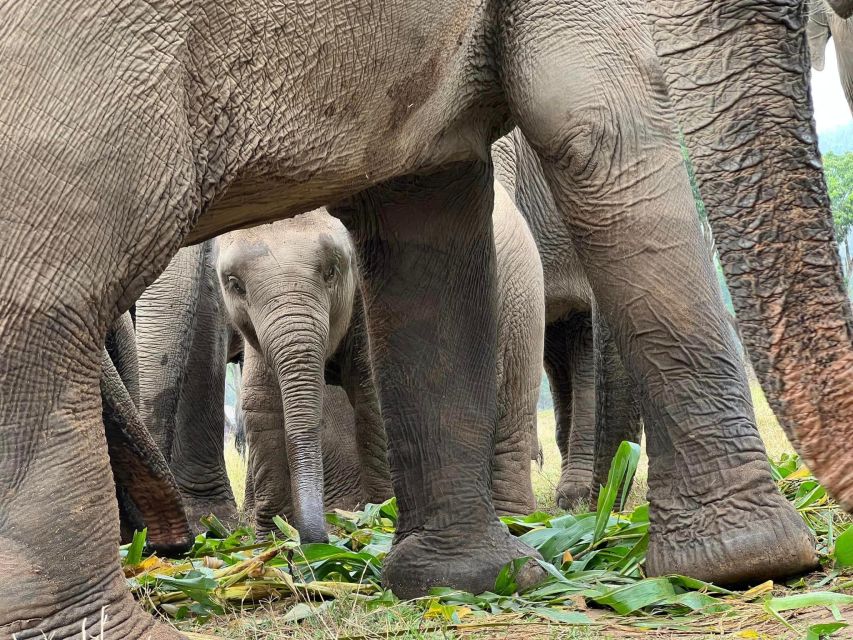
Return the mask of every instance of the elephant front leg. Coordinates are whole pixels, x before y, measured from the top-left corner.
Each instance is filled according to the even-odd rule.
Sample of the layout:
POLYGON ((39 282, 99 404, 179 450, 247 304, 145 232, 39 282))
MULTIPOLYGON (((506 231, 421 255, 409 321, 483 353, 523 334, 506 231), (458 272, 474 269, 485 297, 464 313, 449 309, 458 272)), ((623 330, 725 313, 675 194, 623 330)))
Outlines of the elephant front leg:
MULTIPOLYGON (((352 228, 364 268, 368 326, 379 395, 388 437, 392 479, 400 513, 395 543, 384 564, 383 581, 400 597, 422 596, 433 586, 444 585, 477 593, 492 588, 499 569, 514 557, 537 555, 534 550, 518 542, 498 520, 491 502, 489 476, 496 426, 496 334, 495 260, 491 229, 491 171, 477 163, 423 177, 403 178, 375 188, 334 212, 352 228)), ((539 567, 529 562, 519 579, 523 586, 540 577, 539 567)))
POLYGON ((277 529, 272 519, 276 516, 293 517, 293 502, 291 492, 291 477, 288 464, 286 438, 282 404, 277 378, 267 366, 263 356, 247 343, 245 347, 241 400, 245 426, 248 452, 246 498, 253 512, 255 525, 260 535, 277 529))
POLYGON ((746 377, 728 327, 719 289, 702 237, 665 92, 640 4, 614 3, 589 12, 584 3, 565 3, 558 18, 563 28, 545 30, 527 19, 551 14, 546 0, 529 0, 512 4, 518 18, 504 35, 502 71, 517 122, 542 161, 545 177, 564 216, 604 317, 613 331, 626 366, 641 388, 649 455, 650 536, 647 569, 652 574, 680 573, 721 583, 782 577, 813 568, 816 561, 812 540, 800 517, 776 489, 755 424, 746 377))

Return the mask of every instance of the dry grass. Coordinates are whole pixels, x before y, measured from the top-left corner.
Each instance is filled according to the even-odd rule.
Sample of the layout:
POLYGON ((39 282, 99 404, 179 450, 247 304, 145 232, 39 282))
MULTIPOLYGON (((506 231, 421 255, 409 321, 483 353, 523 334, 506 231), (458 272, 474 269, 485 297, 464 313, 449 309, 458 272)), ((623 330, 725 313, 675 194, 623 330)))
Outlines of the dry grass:
MULTIPOLYGON (((560 474, 560 457, 555 438, 555 423, 553 410, 545 410, 538 413, 538 432, 544 455, 544 463, 541 469, 535 463, 532 469, 534 490, 540 509, 550 512, 556 510, 555 493, 560 474)), ((758 382, 752 382, 751 389, 758 428, 770 458, 776 460, 784 453, 793 453, 793 448, 786 437, 775 416, 770 409, 758 382)), ((642 453, 633 488, 628 503, 629 507, 633 507, 644 500, 647 489, 648 459, 646 454, 644 437, 642 444, 642 453)))

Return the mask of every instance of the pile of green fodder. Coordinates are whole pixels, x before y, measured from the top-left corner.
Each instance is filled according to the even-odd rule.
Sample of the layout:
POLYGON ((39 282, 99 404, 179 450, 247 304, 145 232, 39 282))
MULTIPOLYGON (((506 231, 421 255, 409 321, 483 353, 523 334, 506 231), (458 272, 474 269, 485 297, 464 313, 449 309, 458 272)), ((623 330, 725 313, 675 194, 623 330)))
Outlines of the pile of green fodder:
MULTIPOLYGON (((477 595, 441 587, 415 602, 424 610, 424 617, 445 625, 470 626, 471 620, 510 614, 514 620, 532 619, 575 625, 619 624, 642 628, 701 628, 711 620, 715 630, 741 627, 745 616, 768 616, 786 626, 788 617, 807 607, 829 607, 826 617, 808 628, 813 637, 826 637, 847 626, 839 608, 853 605, 853 596, 843 593, 853 586, 848 567, 853 567, 853 530, 849 517, 840 510, 794 454, 770 464, 776 483, 814 533, 822 570, 780 586, 768 582, 744 591, 733 591, 684 576, 648 577, 643 573, 649 526, 647 503, 627 512, 621 511, 640 455, 638 445, 624 441, 614 459, 607 484, 600 491, 596 511, 556 515, 539 512, 522 517, 503 517, 510 531, 539 551, 544 560, 519 558, 502 569, 492 590, 477 595), (548 578, 532 588, 520 592, 514 579, 525 562, 539 562, 548 578)), ((378 607, 394 605, 399 601, 380 585, 382 560, 389 551, 398 514, 394 499, 355 512, 337 511, 326 516, 334 531, 328 544, 300 544, 297 531, 282 519, 275 520, 279 531, 261 540, 245 526, 229 532, 214 516, 203 519, 208 531, 197 537, 193 549, 182 559, 144 558, 145 532, 141 532, 121 550, 125 573, 133 594, 148 608, 177 620, 192 618, 202 621, 211 616, 245 610, 274 600, 292 604, 284 617, 294 620, 310 616, 333 599, 344 596, 378 607)))

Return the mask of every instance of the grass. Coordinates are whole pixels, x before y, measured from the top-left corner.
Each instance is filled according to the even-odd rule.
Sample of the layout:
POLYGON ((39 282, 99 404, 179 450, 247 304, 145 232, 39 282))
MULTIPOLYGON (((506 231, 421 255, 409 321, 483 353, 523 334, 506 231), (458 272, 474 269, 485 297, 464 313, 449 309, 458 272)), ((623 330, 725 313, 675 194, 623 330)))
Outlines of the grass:
MULTIPOLYGON (((725 603, 725 610, 693 612, 664 604, 642 607, 629 616, 618 616, 605 605, 594 604, 603 582, 584 583, 584 596, 566 594, 548 602, 549 610, 565 616, 580 610, 590 623, 572 627, 531 612, 541 608, 534 596, 501 596, 495 601, 470 600, 458 601, 451 595, 401 603, 380 594, 347 594, 318 604, 318 595, 305 585, 293 589, 290 595, 247 608, 233 607, 199 625, 197 620, 168 620, 199 638, 215 637, 265 640, 274 638, 360 640, 364 638, 563 638, 591 640, 626 637, 703 639, 708 638, 805 638, 813 624, 831 622, 835 613, 853 621, 850 604, 832 613, 825 607, 802 607, 773 616, 767 606, 792 593, 804 594, 832 589, 849 593, 849 578, 830 568, 833 542, 847 521, 790 456, 776 474, 793 474, 790 479, 779 479, 780 486, 818 534, 825 563, 824 571, 788 585, 763 585, 754 596, 741 592, 715 596, 725 603)), ((542 512, 558 513, 553 498, 561 466, 554 436, 554 418, 551 410, 539 413, 539 432, 544 451, 544 467, 533 466, 534 489, 542 512)), ((623 557, 637 540, 627 520, 611 516, 602 542, 589 545, 589 537, 576 543, 573 552, 598 557, 608 571, 615 566, 610 556, 623 557)), ((757 385, 752 390, 759 429, 771 460, 793 452, 757 385)), ((338 543, 365 552, 363 535, 388 535, 388 524, 375 512, 368 526, 365 514, 351 514, 336 520, 339 525, 352 529, 338 543)), ((279 580, 281 569, 299 575, 292 553, 306 553, 291 540, 286 562, 278 558, 260 568, 243 571, 257 580, 279 580)), ((226 450, 226 465, 239 505, 242 501, 246 465, 231 445, 226 450)), ((630 508, 644 503, 648 465, 644 447, 638 461, 635 481, 627 503, 630 508)), ((560 520, 543 514, 535 525, 509 524, 513 528, 534 527, 540 537, 554 532, 560 520)), ((251 552, 240 552, 230 557, 222 548, 198 551, 235 562, 250 556, 251 552)), ((641 568, 627 569, 635 585, 662 586, 651 580, 642 580, 641 568)), ((374 585, 369 561, 355 578, 374 585)), ((306 565, 323 572, 325 559, 306 565)), ((826 638, 813 628, 809 640, 826 638)), ((832 637, 846 637, 847 628, 832 637)), ((599 518, 595 513, 574 518, 599 518)), ((281 531, 287 540, 286 524, 281 531)), ((696 593, 708 591, 701 586, 696 593)))

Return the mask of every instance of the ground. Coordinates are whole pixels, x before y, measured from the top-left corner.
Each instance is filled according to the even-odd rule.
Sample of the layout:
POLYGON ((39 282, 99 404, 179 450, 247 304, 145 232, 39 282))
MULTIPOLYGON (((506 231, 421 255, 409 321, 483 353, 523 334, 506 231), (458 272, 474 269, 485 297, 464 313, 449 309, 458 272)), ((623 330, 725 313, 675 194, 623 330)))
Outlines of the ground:
MULTIPOLYGON (((781 638, 820 640, 831 630, 813 626, 818 623, 831 623, 840 616, 853 623, 853 606, 847 601, 837 603, 834 613, 827 606, 800 607, 777 618, 768 611, 769 596, 783 597, 791 594, 833 591, 838 594, 853 592, 853 580, 831 573, 826 569, 805 579, 809 587, 792 590, 783 585, 764 584, 751 595, 740 592, 731 596, 729 611, 712 614, 673 616, 647 607, 644 613, 621 617, 603 608, 588 607, 583 597, 563 601, 564 611, 575 607, 584 611, 588 623, 583 626, 572 626, 531 616, 528 610, 490 615, 479 614, 458 606, 442 609, 428 600, 377 604, 361 596, 345 596, 319 605, 313 598, 312 608, 297 603, 308 599, 297 597, 265 603, 260 607, 212 617, 203 624, 187 620, 169 622, 198 639, 215 637, 265 640, 274 638, 359 640, 369 638, 499 638, 526 640, 530 638, 560 638, 584 640, 602 640, 608 638, 739 638, 761 640, 781 638)), ((533 465, 534 487, 541 511, 558 513, 554 500, 554 492, 559 476, 560 462, 554 436, 554 416, 551 410, 539 413, 539 432, 544 452, 544 466, 533 465)), ((752 385, 757 421, 771 460, 793 451, 757 386, 752 385)), ((242 497, 245 477, 245 463, 231 446, 226 455, 229 474, 239 503, 242 497)), ((646 489, 647 460, 643 450, 628 503, 629 508, 643 503, 646 489)), ((831 638, 853 637, 850 627, 836 631, 831 638)), ((825 513, 815 511, 815 518, 825 513)))

